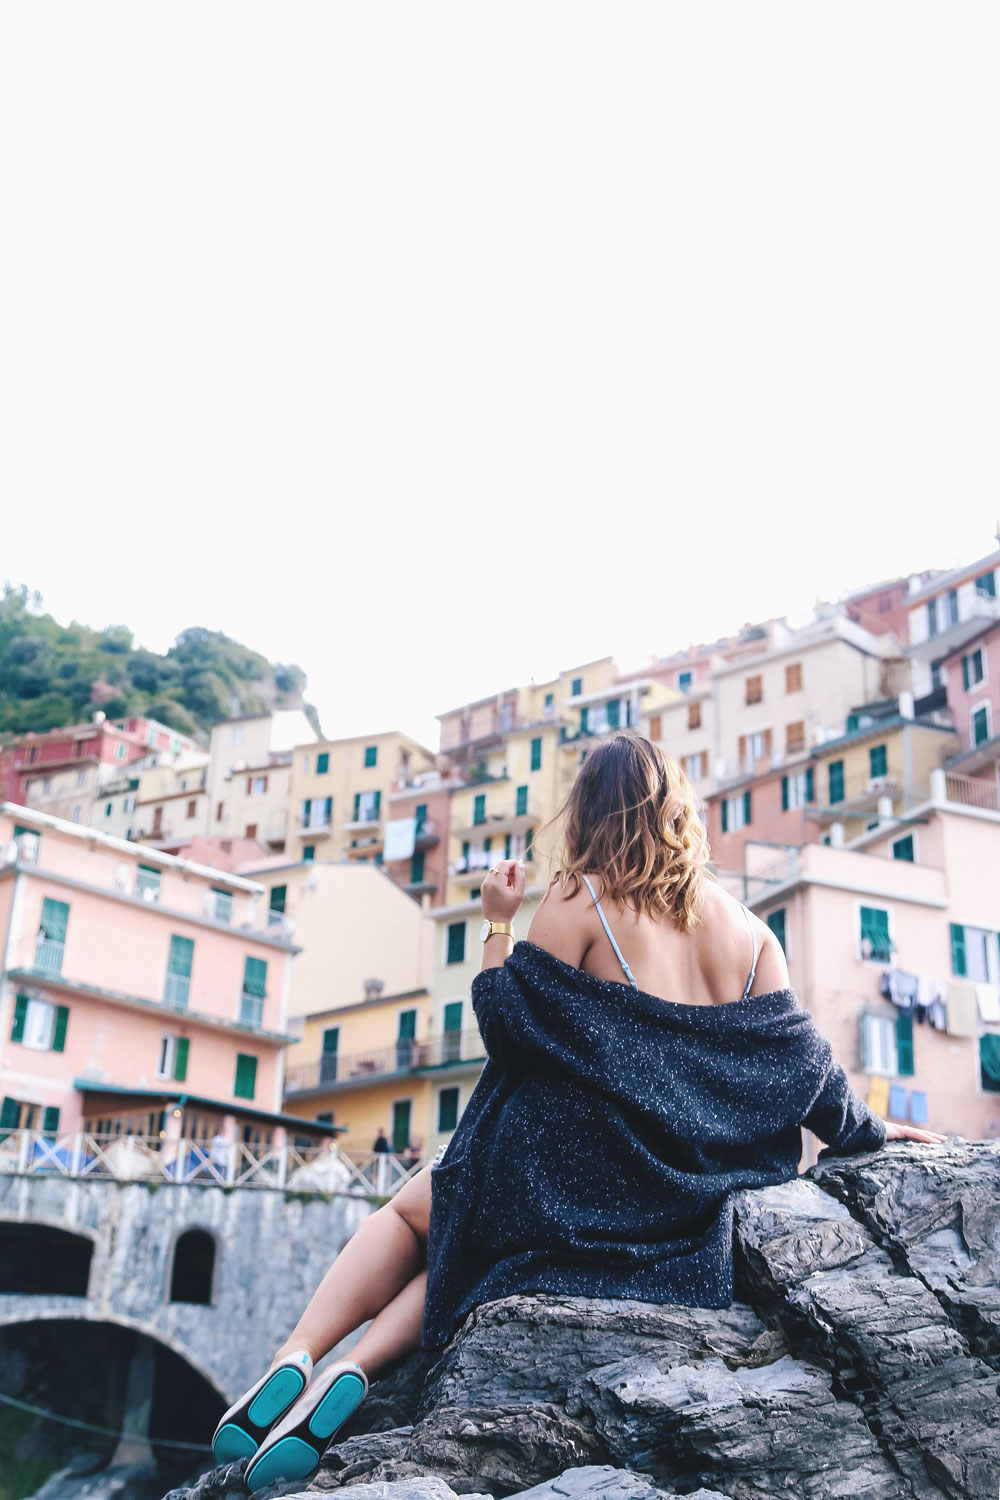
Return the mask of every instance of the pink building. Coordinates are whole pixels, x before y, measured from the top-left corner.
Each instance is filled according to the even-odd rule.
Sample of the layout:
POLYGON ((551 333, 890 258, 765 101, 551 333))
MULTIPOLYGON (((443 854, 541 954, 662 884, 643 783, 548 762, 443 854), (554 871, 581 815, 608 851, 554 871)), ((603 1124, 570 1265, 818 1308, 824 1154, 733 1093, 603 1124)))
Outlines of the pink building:
POLYGON ((978 629, 941 657, 948 706, 961 744, 961 752, 952 764, 966 774, 988 776, 996 781, 1000 751, 1000 618, 978 623, 978 629))
POLYGON ((137 846, 10 804, 0 804, 0 929, 4 934, 0 978, 0 1088, 3 1127, 159 1136, 161 1130, 209 1140, 220 1131, 230 1138, 270 1142, 283 1127, 281 1109, 288 987, 293 953, 287 923, 268 911, 262 886, 236 875, 137 846))
POLYGON ((68 768, 95 764, 111 773, 152 755, 162 758, 199 750, 194 741, 151 719, 133 718, 110 723, 99 712, 91 722, 36 734, 30 733, 9 739, 0 751, 0 801, 9 801, 21 805, 32 805, 31 783, 68 768))
MULTIPOLYGON (((905 831, 898 823, 872 831, 850 849, 813 844, 783 853, 767 846, 754 850, 746 868, 757 873, 719 877, 769 923, 785 949, 792 983, 860 1095, 882 1116, 976 1139, 1000 1137, 1000 900, 996 881, 982 876, 1000 867, 1000 801, 987 810, 964 801, 970 782, 939 769, 932 773, 930 797, 910 811, 905 831)), ((819 1147, 812 1142, 806 1156, 811 1163, 819 1147)))

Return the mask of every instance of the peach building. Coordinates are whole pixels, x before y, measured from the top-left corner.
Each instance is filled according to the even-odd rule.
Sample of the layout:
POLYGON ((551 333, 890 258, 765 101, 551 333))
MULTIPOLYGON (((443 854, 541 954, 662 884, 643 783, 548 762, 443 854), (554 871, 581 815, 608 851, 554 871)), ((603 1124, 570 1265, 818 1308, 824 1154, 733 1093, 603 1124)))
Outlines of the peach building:
MULTIPOLYGON (((910 808, 905 822, 872 829, 850 848, 814 844, 783 852, 771 846, 746 846, 741 874, 720 873, 722 881, 769 923, 785 948, 791 982, 859 1093, 882 1116, 976 1139, 1000 1137, 1000 886, 982 875, 1000 865, 1000 812, 963 803, 963 779, 935 769, 926 799, 910 808)), ((813 1162, 818 1146, 812 1141, 806 1159, 813 1162)))
POLYGON ((911 594, 908 603, 908 656, 912 665, 912 690, 920 698, 944 687, 944 663, 956 649, 975 636, 984 624, 1000 619, 1000 550, 971 563, 937 575, 924 587, 911 594))
POLYGON ((0 980, 0 1087, 3 1127, 71 1131, 83 1128, 114 1132, 127 1117, 130 1133, 157 1135, 166 1103, 181 1098, 184 1134, 235 1133, 237 1122, 267 1134, 279 1127, 293 945, 286 924, 271 921, 261 886, 247 879, 131 844, 10 804, 0 804, 0 931, 4 933, 0 980))

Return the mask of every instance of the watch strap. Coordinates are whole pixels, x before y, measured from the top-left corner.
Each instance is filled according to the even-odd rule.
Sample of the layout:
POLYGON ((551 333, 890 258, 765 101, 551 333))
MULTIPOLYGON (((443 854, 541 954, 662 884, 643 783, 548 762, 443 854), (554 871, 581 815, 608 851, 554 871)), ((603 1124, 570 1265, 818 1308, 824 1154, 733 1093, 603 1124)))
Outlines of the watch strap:
POLYGON ((508 922, 489 920, 489 929, 485 940, 497 933, 509 936, 513 939, 514 935, 513 923, 508 922))

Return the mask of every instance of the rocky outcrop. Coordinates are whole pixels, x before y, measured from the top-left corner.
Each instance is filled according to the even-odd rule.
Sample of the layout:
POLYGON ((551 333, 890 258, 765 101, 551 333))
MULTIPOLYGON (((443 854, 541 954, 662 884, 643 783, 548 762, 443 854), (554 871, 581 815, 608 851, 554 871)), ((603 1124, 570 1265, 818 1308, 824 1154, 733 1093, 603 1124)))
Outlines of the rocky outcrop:
MULTIPOLYGON (((647 1500, 673 1495, 721 1500, 977 1500, 997 1493, 1000 1476, 1000 1145, 958 1143, 933 1149, 899 1142, 867 1157, 831 1159, 790 1184, 738 1196, 736 1207, 737 1302, 725 1311, 545 1296, 512 1297, 475 1309, 436 1364, 417 1357, 374 1388, 351 1429, 343 1429, 308 1486, 274 1487, 259 1497, 350 1489, 351 1500, 451 1500, 454 1495, 516 1496, 521 1500, 647 1500)), ((235 1500, 245 1494, 239 1464, 204 1477, 183 1500, 235 1500)))

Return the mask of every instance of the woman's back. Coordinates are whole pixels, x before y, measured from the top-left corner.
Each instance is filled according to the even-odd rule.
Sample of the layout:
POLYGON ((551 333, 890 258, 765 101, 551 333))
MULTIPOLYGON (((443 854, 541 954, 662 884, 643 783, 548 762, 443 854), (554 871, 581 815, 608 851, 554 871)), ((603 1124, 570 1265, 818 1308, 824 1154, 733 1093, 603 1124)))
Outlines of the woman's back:
POLYGON ((583 882, 573 894, 566 894, 557 882, 550 887, 531 924, 529 940, 598 979, 629 983, 612 938, 640 990, 669 1002, 703 1006, 724 1004, 742 998, 752 971, 755 975, 748 993, 759 995, 787 987, 788 977, 783 952, 768 927, 714 882, 706 879, 701 920, 686 933, 669 916, 655 919, 602 898, 604 885, 598 871, 588 876, 601 908, 583 882), (601 916, 602 911, 611 932, 606 931, 601 916), (757 939, 756 965, 753 934, 757 939))

